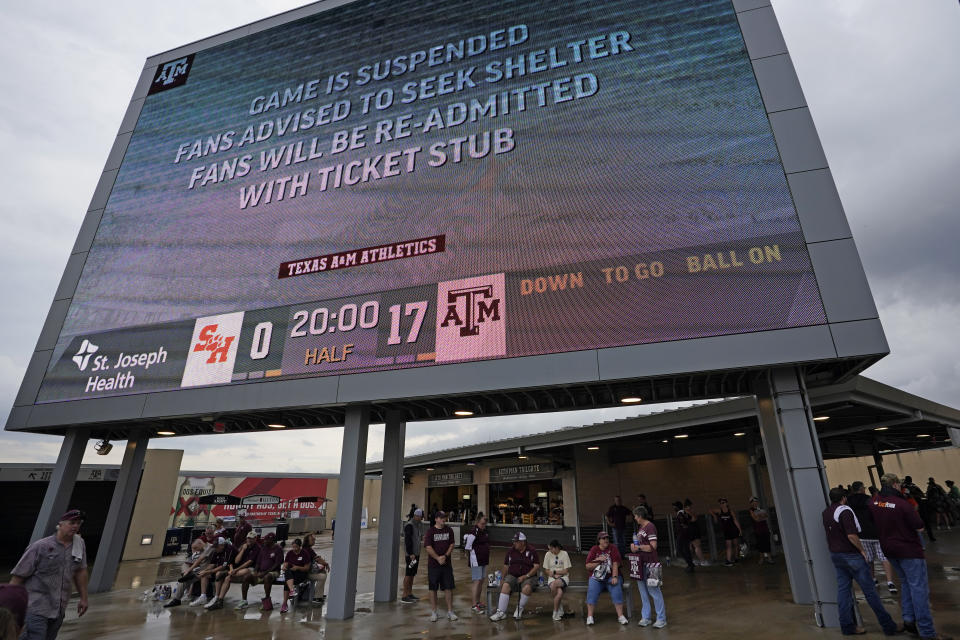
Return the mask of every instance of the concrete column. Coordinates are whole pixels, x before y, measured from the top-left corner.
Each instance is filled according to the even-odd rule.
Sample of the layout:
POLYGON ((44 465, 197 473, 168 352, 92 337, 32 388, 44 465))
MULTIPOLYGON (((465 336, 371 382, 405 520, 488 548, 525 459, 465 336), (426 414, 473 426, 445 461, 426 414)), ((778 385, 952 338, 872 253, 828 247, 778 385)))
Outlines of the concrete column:
POLYGON ((375 602, 391 602, 397 599, 397 585, 399 565, 399 555, 402 513, 403 469, 406 424, 402 412, 391 411, 387 414, 384 436, 383 472, 381 486, 380 515, 375 582, 375 602))
POLYGON ((149 438, 141 437, 127 442, 119 474, 108 511, 103 534, 90 578, 89 591, 95 593, 108 591, 112 589, 125 544, 141 478, 149 438))
POLYGON ((85 430, 72 430, 64 437, 59 455, 40 508, 31 538, 31 542, 53 534, 60 517, 69 507, 69 501, 72 495, 88 439, 89 433, 85 430))
POLYGON ((803 604, 814 604, 817 623, 821 626, 839 626, 835 572, 829 553, 820 515, 827 505, 828 484, 807 394, 801 371, 791 368, 769 370, 767 378, 756 385, 760 428, 779 522, 782 542, 794 601, 803 604))
POLYGON ((363 486, 369 422, 369 405, 353 405, 346 408, 337 504, 337 527, 341 533, 334 543, 331 574, 329 580, 326 617, 333 619, 345 620, 354 616, 359 548, 360 522, 362 511, 363 486))

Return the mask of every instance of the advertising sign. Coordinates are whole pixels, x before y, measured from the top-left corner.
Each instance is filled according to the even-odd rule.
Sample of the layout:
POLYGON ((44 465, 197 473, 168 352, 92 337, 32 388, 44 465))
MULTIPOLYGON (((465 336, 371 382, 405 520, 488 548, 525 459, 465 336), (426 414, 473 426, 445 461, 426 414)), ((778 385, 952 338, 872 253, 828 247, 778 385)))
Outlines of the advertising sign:
POLYGON ((324 478, 301 478, 229 476, 208 476, 204 477, 182 477, 175 503, 171 512, 171 526, 200 526, 212 523, 216 517, 236 516, 238 510, 245 511, 247 518, 253 521, 271 521, 279 517, 311 517, 324 515, 328 480, 324 478))
POLYGON ((826 319, 796 211, 730 0, 610 0, 606 2, 395 0, 389 4, 353 2, 159 64, 116 178, 37 401, 47 402, 277 379, 399 369, 689 339, 825 324, 826 319))

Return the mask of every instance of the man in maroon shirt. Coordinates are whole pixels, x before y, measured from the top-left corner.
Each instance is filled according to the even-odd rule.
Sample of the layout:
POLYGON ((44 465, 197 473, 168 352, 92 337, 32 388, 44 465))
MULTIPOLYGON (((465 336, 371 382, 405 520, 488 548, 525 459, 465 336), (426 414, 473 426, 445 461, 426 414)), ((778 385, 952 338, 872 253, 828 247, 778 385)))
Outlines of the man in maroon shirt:
POLYGON ((241 604, 246 606, 249 587, 262 582, 265 592, 261 608, 265 610, 272 610, 272 602, 269 598, 273 583, 279 575, 279 568, 283 560, 282 550, 275 542, 275 534, 269 533, 264 537, 263 544, 257 555, 255 570, 246 576, 241 586, 242 599, 241 604))
POLYGON ((851 507, 846 505, 846 491, 839 488, 832 488, 829 493, 830 505, 822 512, 822 519, 831 556, 836 572, 838 593, 838 608, 841 630, 844 635, 858 635, 866 633, 865 629, 856 625, 854 613, 854 597, 852 585, 854 579, 859 584, 867 602, 875 613, 886 635, 893 635, 901 631, 881 603, 873 581, 872 573, 866 561, 866 554, 859 538, 860 525, 851 507))
POLYGON ((251 525, 246 520, 246 515, 244 511, 238 510, 237 515, 237 523, 233 538, 233 546, 236 548, 240 548, 246 541, 247 535, 252 529, 251 525))
POLYGON ((881 548, 901 579, 901 609, 906 630, 923 638, 947 640, 947 636, 941 636, 936 633, 929 604, 929 589, 926 563, 920 535, 924 527, 923 521, 912 504, 902 497, 900 480, 895 474, 884 474, 881 478, 881 490, 871 502, 870 507, 878 531, 881 548))
POLYGON ((527 542, 524 532, 517 532, 513 537, 513 546, 506 554, 502 571, 503 578, 497 611, 489 618, 493 621, 499 621, 505 619, 510 596, 515 591, 520 590, 519 603, 514 615, 514 619, 522 619, 523 610, 530 596, 537 585, 537 575, 540 568, 540 562, 535 548, 527 542))
POLYGON ((452 603, 453 590, 455 586, 452 566, 450 558, 454 547, 454 534, 452 529, 445 524, 446 514, 442 511, 437 511, 434 517, 434 525, 428 529, 424 537, 424 548, 428 554, 428 586, 432 612, 430 618, 431 622, 437 621, 437 590, 444 590, 448 612, 447 616, 450 621, 456 621, 458 618, 453 610, 452 603))

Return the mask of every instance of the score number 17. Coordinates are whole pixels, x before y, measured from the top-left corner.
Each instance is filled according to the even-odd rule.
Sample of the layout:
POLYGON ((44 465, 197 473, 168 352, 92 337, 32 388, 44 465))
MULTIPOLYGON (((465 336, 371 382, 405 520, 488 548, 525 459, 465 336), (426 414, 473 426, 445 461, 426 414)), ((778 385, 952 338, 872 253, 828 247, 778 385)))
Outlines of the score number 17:
MULTIPOLYGON (((407 303, 403 308, 403 315, 407 316, 414 315, 412 326, 406 340, 407 344, 416 342, 424 320, 429 303, 426 301, 407 303)), ((401 343, 402 339, 400 334, 401 312, 401 305, 397 304, 389 307, 389 312, 391 316, 391 322, 390 333, 387 343, 389 345, 396 345, 401 343)))

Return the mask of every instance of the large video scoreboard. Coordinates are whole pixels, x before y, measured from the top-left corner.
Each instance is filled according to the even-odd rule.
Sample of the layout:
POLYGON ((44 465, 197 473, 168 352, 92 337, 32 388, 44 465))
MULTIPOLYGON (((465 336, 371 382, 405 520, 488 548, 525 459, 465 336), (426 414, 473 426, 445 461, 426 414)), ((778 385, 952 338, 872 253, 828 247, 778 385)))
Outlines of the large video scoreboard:
POLYGON ((822 325, 828 321, 791 194, 734 9, 728 0, 610 0, 602 2, 396 0, 352 2, 158 64, 37 397, 37 403, 282 379, 402 369, 822 325))

